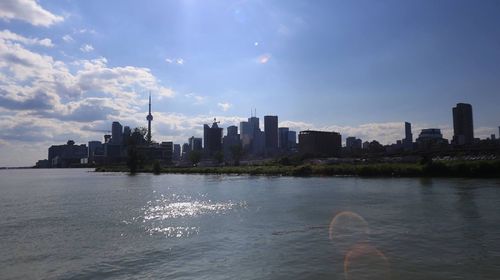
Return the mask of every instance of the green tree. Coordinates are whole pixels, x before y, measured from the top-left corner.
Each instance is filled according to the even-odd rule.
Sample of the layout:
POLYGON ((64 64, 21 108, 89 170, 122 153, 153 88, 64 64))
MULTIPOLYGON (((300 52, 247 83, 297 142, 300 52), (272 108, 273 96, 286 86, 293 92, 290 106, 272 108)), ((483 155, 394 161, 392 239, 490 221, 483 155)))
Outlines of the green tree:
POLYGON ((153 163, 153 173, 156 174, 160 174, 161 172, 161 167, 160 162, 159 160, 155 160, 153 163))
POLYGON ((243 154, 243 150, 241 146, 242 145, 234 145, 230 147, 230 149, 233 161, 235 166, 239 166, 240 162, 240 160, 243 154))
POLYGON ((214 154, 214 158, 218 164, 221 164, 224 160, 224 155, 222 151, 218 151, 214 154))
POLYGON ((195 166, 200 162, 201 158, 202 155, 200 151, 191 151, 189 154, 189 158, 194 167, 195 166))

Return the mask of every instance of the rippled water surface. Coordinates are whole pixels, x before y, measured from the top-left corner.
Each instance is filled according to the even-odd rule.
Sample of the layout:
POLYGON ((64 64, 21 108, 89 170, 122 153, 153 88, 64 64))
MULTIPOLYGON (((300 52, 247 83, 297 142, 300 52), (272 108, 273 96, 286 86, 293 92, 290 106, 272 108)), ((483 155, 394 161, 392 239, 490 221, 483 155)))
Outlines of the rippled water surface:
POLYGON ((500 180, 432 179, 293 178, 281 177, 182 175, 145 175, 129 176, 125 174, 97 173, 81 170, 0 170, 0 279, 127 279, 131 278, 202 279, 500 279, 500 180))

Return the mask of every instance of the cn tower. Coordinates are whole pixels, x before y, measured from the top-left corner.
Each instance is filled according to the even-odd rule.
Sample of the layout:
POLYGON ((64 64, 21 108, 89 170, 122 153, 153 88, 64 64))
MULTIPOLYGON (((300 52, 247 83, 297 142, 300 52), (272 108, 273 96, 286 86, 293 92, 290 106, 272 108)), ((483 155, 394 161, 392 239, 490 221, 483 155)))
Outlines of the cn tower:
POLYGON ((147 134, 146 139, 148 143, 151 143, 151 122, 153 119, 153 117, 151 113, 151 93, 149 93, 149 113, 146 118, 148 122, 148 130, 147 134))

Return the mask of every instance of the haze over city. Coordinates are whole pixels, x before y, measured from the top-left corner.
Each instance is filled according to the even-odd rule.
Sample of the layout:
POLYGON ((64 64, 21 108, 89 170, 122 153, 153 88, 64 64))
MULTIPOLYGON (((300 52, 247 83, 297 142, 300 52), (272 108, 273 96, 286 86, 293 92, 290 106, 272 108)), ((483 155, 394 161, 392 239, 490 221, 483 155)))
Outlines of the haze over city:
POLYGON ((1 1, 0 8, 0 166, 27 166, 46 156, 48 146, 72 140, 81 143, 102 138, 102 131, 111 129, 110 124, 115 120, 131 127, 146 126, 148 94, 152 92, 154 119, 152 130, 155 139, 184 143, 188 137, 203 134, 203 125, 216 117, 224 128, 249 118, 252 109, 257 108, 257 116, 278 115, 280 124, 294 130, 315 129, 338 131, 343 137, 353 136, 388 144, 404 137, 404 121, 411 121, 416 134, 422 128, 439 127, 448 140, 452 134, 452 107, 458 102, 473 104, 475 136, 482 138, 498 133, 500 94, 500 53, 500 2, 483 0, 480 5, 471 1, 412 1, 316 1, 313 6, 307 1, 153 1, 147 3, 114 1, 1 1))

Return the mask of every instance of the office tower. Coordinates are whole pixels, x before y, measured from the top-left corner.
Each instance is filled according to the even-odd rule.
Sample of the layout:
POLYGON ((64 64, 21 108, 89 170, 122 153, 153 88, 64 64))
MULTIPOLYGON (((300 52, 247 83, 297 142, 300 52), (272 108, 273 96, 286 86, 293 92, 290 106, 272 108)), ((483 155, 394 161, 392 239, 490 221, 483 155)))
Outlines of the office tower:
POLYGON ((48 148, 48 165, 53 168, 64 168, 80 164, 81 160, 88 157, 88 150, 86 144, 76 145, 73 140, 68 140, 66 145, 54 145, 48 148))
POLYGON ((361 150, 362 148, 362 140, 355 137, 347 137, 346 140, 346 149, 351 152, 357 150, 361 150))
POLYGON ((403 143, 407 144, 411 144, 413 141, 413 139, 411 127, 411 123, 407 122, 405 122, 405 138, 403 142, 403 143))
POLYGON ((189 143, 184 143, 182 146, 182 158, 183 160, 186 159, 186 158, 190 151, 190 147, 189 143))
POLYGON ((473 120, 472 105, 463 103, 458 103, 453 109, 453 125, 454 129, 453 144, 458 145, 463 145, 472 144, 474 139, 473 124, 473 120))
POLYGON ((250 147, 253 136, 252 130, 249 122, 243 121, 245 122, 240 122, 240 138, 243 149, 248 150, 250 147))
POLYGON ((102 149, 102 143, 99 141, 89 141, 88 144, 88 162, 91 163, 92 163, 94 159, 94 155, 96 154, 96 150, 101 149, 102 149))
POLYGON ((289 131, 288 134, 288 148, 291 149, 295 149, 297 145, 297 135, 296 131, 289 131))
POLYGON ((238 135, 238 127, 233 125, 228 127, 227 128, 227 136, 233 137, 237 137, 238 135))
POLYGON ((278 148, 278 117, 276 116, 264 116, 264 122, 265 142, 265 146, 267 151, 269 152, 273 152, 277 150, 278 148))
POLYGON ((496 138, 495 134, 491 134, 491 140, 496 140, 496 138))
POLYGON ((341 151, 341 137, 340 133, 335 132, 317 131, 312 131, 308 130, 299 132, 299 152, 304 155, 309 155, 313 156, 326 157, 339 156, 341 151))
POLYGON ((287 127, 280 127, 279 130, 279 149, 282 151, 287 151, 288 149, 288 141, 289 128, 287 127))
POLYGON ((122 125, 118 122, 113 122, 112 125, 112 136, 111 140, 112 144, 117 145, 121 145, 123 140, 123 134, 122 125))
POLYGON ((197 138, 193 136, 188 140, 189 144, 189 150, 192 151, 199 151, 203 150, 202 145, 202 138, 197 138))
POLYGON ((174 144, 173 148, 173 152, 172 159, 176 161, 179 161, 181 157, 181 148, 180 144, 174 144))
POLYGON ((218 128, 218 123, 214 117, 214 123, 213 121, 212 127, 210 127, 206 124, 204 124, 204 146, 205 152, 209 155, 215 154, 214 153, 222 150, 222 142, 223 128, 218 128))
POLYGON ((153 119, 153 117, 151 113, 151 92, 149 95, 149 113, 146 118, 148 122, 148 131, 146 137, 146 141, 147 139, 148 144, 150 144, 152 140, 151 129, 151 123, 153 119))
POLYGON ((154 148, 154 152, 156 155, 156 159, 159 159, 164 161, 168 163, 170 163, 172 162, 173 152, 173 142, 169 141, 165 142, 161 142, 160 146, 154 148))

